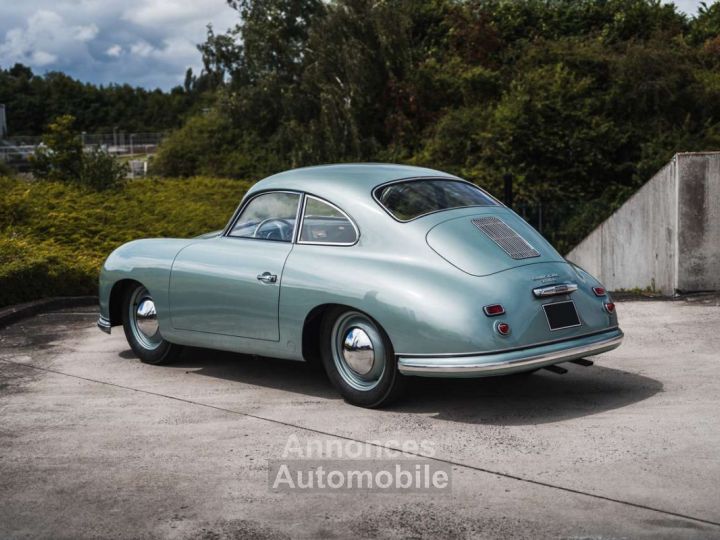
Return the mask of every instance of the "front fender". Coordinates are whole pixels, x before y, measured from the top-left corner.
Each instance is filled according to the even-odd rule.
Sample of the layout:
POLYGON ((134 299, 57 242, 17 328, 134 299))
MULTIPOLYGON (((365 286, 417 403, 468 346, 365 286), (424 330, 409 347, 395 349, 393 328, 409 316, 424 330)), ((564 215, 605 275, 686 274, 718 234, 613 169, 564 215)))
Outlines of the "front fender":
POLYGON ((129 280, 138 282, 145 286, 152 296, 156 306, 160 328, 169 327, 169 311, 168 292, 170 272, 174 259, 178 252, 194 241, 186 239, 142 239, 123 244, 109 255, 102 267, 99 280, 99 300, 101 317, 110 321, 113 326, 122 322, 111 316, 119 309, 111 305, 111 301, 116 302, 112 295, 113 288, 121 282, 129 280))

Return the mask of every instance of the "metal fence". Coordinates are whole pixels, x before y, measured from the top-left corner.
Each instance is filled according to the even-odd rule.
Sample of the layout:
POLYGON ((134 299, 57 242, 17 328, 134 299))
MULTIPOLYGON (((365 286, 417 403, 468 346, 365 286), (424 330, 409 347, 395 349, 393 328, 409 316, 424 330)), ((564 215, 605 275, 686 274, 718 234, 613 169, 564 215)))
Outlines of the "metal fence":
MULTIPOLYGON (((130 159, 128 163, 130 167, 129 177, 143 176, 147 174, 147 160, 141 158, 155 153, 165 134, 152 132, 128 133, 117 131, 102 133, 81 133, 81 141, 86 151, 99 148, 112 155, 125 158, 138 157, 142 159, 130 159)), ((29 171, 29 159, 42 143, 41 137, 33 136, 18 136, 0 140, 0 161, 5 163, 20 171, 29 171)))
MULTIPOLYGON (((127 133, 119 131, 105 133, 81 133, 81 140, 84 148, 89 149, 100 148, 113 155, 124 156, 138 154, 153 154, 164 137, 165 133, 127 133)), ((29 156, 33 155, 36 149, 41 143, 41 137, 27 136, 17 136, 0 140, 0 161, 11 162, 19 160, 27 160, 29 156)))

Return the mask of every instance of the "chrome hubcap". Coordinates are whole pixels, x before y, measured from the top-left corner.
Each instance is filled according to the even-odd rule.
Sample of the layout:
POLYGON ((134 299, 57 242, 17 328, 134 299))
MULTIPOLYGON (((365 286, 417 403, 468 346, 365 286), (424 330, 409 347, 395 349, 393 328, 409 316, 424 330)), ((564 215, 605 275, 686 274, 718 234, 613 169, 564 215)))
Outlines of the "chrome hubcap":
POLYGON ((373 389, 380 381, 384 372, 386 353, 380 331, 369 318, 358 312, 347 312, 339 317, 332 329, 332 354, 334 363, 338 373, 347 384, 356 390, 367 391, 373 389))
POLYGON ((343 344, 342 354, 345 361, 352 370, 360 375, 365 375, 371 372, 375 360, 372 342, 366 332, 359 328, 355 327, 347 331, 343 344))
POLYGON ((148 291, 143 287, 138 287, 133 293, 129 307, 130 323, 132 332, 137 341, 146 349, 153 350, 163 342, 159 330, 156 308, 154 302, 148 291))
POLYGON ((150 298, 146 298, 139 303, 136 310, 136 314, 137 326, 140 332, 150 339, 158 332, 158 326, 157 315, 154 303, 150 298))

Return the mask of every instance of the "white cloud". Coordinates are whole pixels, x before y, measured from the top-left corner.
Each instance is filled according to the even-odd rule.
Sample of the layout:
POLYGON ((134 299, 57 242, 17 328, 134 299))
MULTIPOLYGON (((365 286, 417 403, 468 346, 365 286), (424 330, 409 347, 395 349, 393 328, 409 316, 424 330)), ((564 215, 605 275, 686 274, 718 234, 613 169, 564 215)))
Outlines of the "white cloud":
POLYGON ((130 50, 131 54, 142 57, 148 57, 152 53, 154 49, 152 45, 144 41, 138 41, 130 46, 130 50))
POLYGON ((75 32, 75 39, 82 41, 89 41, 95 38, 99 31, 98 27, 94 23, 86 26, 78 26, 74 28, 75 32))
MULTIPOLYGON (((151 26, 176 23, 184 24, 202 19, 207 17, 210 2, 191 0, 144 0, 140 6, 128 7, 122 14, 123 19, 142 26, 151 26)), ((233 14, 225 5, 223 10, 229 17, 233 14)))
POLYGON ((0 58, 5 64, 5 59, 16 62, 22 62, 35 67, 55 67, 59 60, 60 54, 74 56, 82 55, 85 50, 85 43, 95 38, 99 30, 95 24, 81 25, 68 25, 62 16, 54 11, 42 9, 33 13, 28 17, 24 26, 11 29, 6 33, 4 42, 0 42, 0 58))
POLYGON ((114 83, 127 83, 149 87, 169 88, 182 83, 186 69, 191 66, 197 73, 201 67, 201 57, 195 46, 204 41, 208 22, 221 32, 237 22, 237 14, 228 7, 225 0, 125 0, 121 2, 102 0, 24 0, 23 2, 3 3, 0 19, 0 67, 6 68, 18 62, 28 65, 37 73, 59 70, 79 79, 103 84, 114 83))
POLYGON ((123 52, 123 48, 118 44, 114 44, 106 49, 106 53, 108 56, 115 57, 119 57, 123 52))
POLYGON ((31 57, 34 64, 40 66, 45 66, 53 63, 57 61, 57 56, 53 54, 43 51, 39 50, 32 53, 31 57))
MULTIPOLYGON (((664 3, 674 3, 678 9, 688 15, 693 16, 697 14, 698 9, 700 5, 701 0, 671 0, 664 3)), ((713 0, 706 0, 707 4, 711 4, 713 0)))

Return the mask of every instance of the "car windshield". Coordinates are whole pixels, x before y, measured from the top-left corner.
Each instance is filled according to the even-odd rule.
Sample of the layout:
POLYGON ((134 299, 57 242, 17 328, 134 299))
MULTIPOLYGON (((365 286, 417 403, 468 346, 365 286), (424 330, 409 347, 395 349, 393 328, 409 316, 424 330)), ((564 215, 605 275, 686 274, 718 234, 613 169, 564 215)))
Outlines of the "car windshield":
POLYGON ((395 218, 402 221, 408 221, 429 213, 447 209, 472 206, 493 206, 497 204, 493 199, 479 188, 467 182, 450 180, 434 179, 423 179, 398 182, 376 188, 375 196, 379 203, 395 218))

